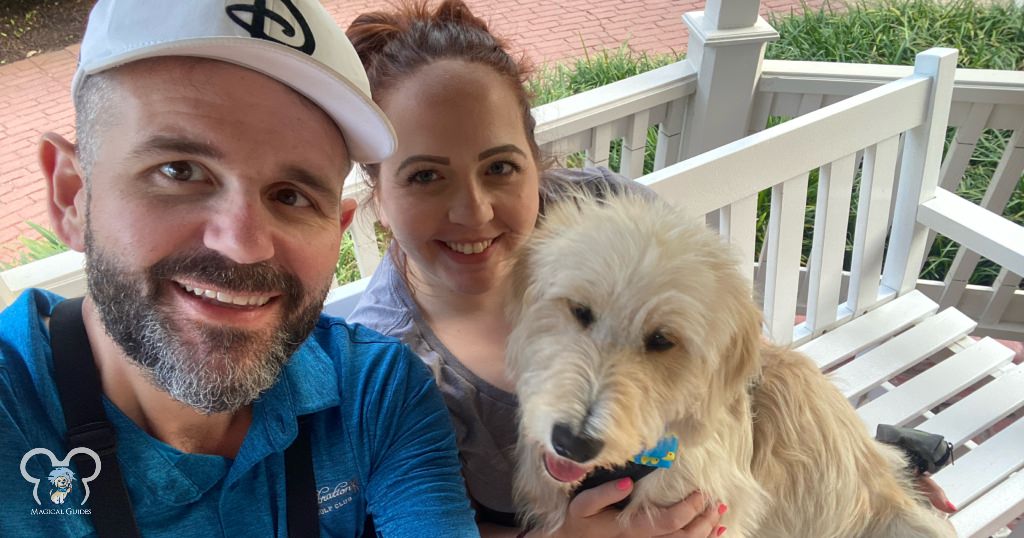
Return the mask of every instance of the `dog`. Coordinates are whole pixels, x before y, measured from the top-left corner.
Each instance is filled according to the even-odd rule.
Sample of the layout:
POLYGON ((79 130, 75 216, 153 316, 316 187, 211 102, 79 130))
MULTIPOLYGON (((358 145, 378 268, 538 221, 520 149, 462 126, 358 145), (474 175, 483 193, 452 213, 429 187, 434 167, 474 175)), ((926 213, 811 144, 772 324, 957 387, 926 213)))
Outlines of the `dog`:
POLYGON ((670 506, 696 490, 730 507, 721 522, 733 537, 781 538, 880 537, 918 538, 955 537, 955 531, 914 489, 904 454, 871 438, 852 407, 809 358, 770 343, 762 337, 762 317, 736 254, 713 232, 665 202, 621 192, 601 199, 581 193, 546 208, 544 220, 522 251, 514 267, 510 316, 513 326, 507 349, 508 366, 521 405, 514 494, 526 525, 552 532, 562 525, 573 492, 594 470, 618 468, 665 439, 677 439, 672 465, 638 480, 618 520, 625 526, 634 516, 651 517, 657 507, 670 506))
POLYGON ((50 498, 52 503, 57 504, 63 504, 72 490, 74 478, 74 474, 68 467, 59 467, 52 470, 47 478, 54 487, 50 492, 50 498))

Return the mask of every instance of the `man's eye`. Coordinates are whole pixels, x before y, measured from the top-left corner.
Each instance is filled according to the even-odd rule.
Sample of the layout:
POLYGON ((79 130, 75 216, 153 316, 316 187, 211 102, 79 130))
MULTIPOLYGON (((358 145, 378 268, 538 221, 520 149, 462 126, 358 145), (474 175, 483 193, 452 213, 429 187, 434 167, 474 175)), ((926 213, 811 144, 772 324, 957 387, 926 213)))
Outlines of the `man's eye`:
POLYGON ((191 181, 201 181, 207 179, 207 175, 202 167, 195 163, 190 161, 175 161, 163 164, 159 167, 159 171, 164 175, 172 180, 184 182, 191 181))
POLYGON ((293 189, 282 189, 274 192, 274 199, 279 202, 286 205, 296 207, 308 207, 312 206, 311 201, 305 196, 293 189))

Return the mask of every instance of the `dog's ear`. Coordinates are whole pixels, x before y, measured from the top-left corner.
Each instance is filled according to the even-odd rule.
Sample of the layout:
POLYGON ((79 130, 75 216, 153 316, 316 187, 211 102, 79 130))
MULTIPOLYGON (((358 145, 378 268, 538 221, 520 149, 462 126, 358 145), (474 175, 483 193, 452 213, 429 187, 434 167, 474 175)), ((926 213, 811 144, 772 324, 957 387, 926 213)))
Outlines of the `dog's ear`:
POLYGON ((740 390, 745 390, 754 378, 760 374, 761 365, 762 329, 762 314, 751 300, 740 300, 734 309, 736 327, 732 338, 725 349, 719 370, 722 387, 728 395, 740 390))

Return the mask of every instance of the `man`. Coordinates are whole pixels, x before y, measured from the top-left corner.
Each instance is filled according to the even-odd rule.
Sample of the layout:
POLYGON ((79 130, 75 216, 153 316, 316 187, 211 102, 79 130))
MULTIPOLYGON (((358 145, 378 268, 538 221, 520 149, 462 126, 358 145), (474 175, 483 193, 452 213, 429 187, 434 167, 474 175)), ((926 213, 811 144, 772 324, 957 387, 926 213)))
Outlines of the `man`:
POLYGON ((330 283, 343 231, 352 221, 356 202, 342 199, 342 183, 353 161, 372 162, 385 158, 396 145, 390 125, 370 99, 365 73, 349 42, 316 0, 183 0, 167 1, 99 0, 90 17, 73 86, 78 125, 76 146, 53 133, 44 135, 39 149, 54 230, 70 247, 86 252, 89 291, 80 306, 62 299, 41 290, 28 291, 0 315, 0 491, 5 502, 0 528, 1 536, 65 536, 143 534, 147 536, 275 536, 317 534, 353 537, 374 530, 381 536, 464 536, 477 534, 463 488, 447 412, 423 364, 397 341, 319 314, 330 283), (49 503, 47 477, 53 469, 77 468, 61 507, 49 503), (102 384, 101 417, 82 416, 102 384), (82 388, 94 371, 98 380, 95 395, 82 388), (81 347, 64 339, 84 327, 81 347), (298 526, 312 516, 312 529, 298 526))

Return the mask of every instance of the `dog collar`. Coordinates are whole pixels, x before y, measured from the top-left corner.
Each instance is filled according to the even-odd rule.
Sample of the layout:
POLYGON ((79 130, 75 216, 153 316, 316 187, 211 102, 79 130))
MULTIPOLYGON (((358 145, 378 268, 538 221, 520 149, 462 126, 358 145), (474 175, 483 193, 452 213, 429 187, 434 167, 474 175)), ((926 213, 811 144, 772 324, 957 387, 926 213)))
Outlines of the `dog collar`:
POLYGON ((669 434, 660 439, 656 445, 651 449, 642 452, 633 457, 632 462, 638 464, 651 467, 664 468, 670 468, 672 464, 676 459, 678 455, 678 446, 679 444, 677 436, 669 434))

